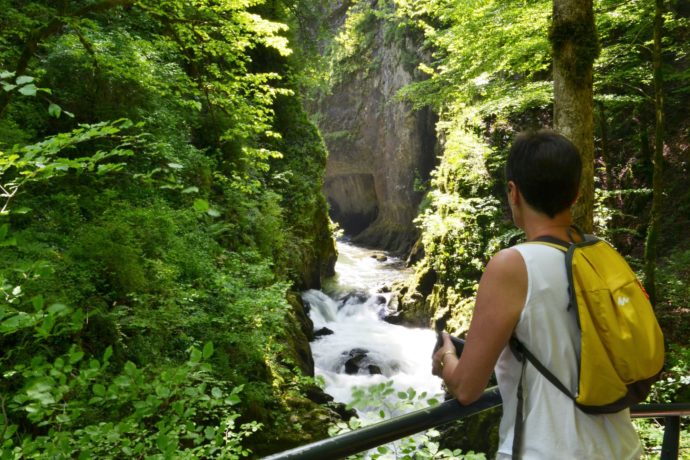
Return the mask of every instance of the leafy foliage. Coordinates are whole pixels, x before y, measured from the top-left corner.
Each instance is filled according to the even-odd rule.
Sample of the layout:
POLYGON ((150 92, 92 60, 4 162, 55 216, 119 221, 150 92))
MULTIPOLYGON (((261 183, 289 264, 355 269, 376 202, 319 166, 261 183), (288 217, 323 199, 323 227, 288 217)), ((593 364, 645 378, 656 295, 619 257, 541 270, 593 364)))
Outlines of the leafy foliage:
MULTIPOLYGON (((412 318, 446 319, 449 330, 459 334, 468 329, 476 284, 486 260, 498 250, 521 240, 521 232, 510 228, 501 171, 502 161, 515 132, 551 126, 552 114, 551 47, 549 29, 552 1, 471 1, 449 2, 443 0, 395 1, 396 20, 422 32, 431 60, 418 66, 429 78, 402 89, 401 95, 418 107, 433 107, 439 115, 437 129, 443 153, 435 171, 425 205, 417 220, 422 236, 424 258, 416 264, 416 276, 403 290, 402 300, 412 318)), ((595 138, 596 232, 610 240, 635 264, 641 257, 651 201, 652 158, 654 112, 651 45, 654 5, 648 2, 594 1, 601 53, 595 63, 595 138)), ((663 48, 663 71, 669 78, 665 85, 667 126, 664 184, 668 199, 665 203, 663 228, 666 256, 660 261, 659 288, 665 299, 656 306, 669 343, 687 344, 687 292, 681 287, 687 268, 687 239, 685 233, 688 195, 682 186, 687 170, 688 65, 687 7, 675 2, 665 2, 663 48)), ((686 399, 687 382, 680 377, 685 359, 671 346, 668 381, 658 387, 657 398, 665 401, 686 399)))
MULTIPOLYGON (((424 392, 418 394, 412 387, 405 391, 395 391, 392 380, 365 387, 355 387, 352 392, 352 402, 347 406, 357 409, 360 416, 354 417, 347 423, 341 422, 329 429, 331 435, 340 434, 385 420, 393 415, 398 415, 418 409, 440 403, 437 399, 428 395, 424 392)), ((406 438, 348 458, 353 459, 367 458, 376 459, 454 459, 479 460, 487 458, 484 454, 471 452, 464 453, 458 449, 453 450, 441 448, 437 440, 440 433, 436 430, 430 430, 422 434, 406 438)))
POLYGON ((109 457, 114 450, 128 456, 240 458, 325 435, 325 427, 313 426, 305 433, 287 419, 291 410, 324 421, 333 415, 302 396, 310 382, 308 361, 298 355, 299 325, 295 308, 285 299, 292 286, 313 286, 334 254, 321 188, 325 157, 323 142, 306 118, 289 76, 294 73, 287 33, 288 9, 265 6, 263 1, 192 2, 132 0, 70 1, 66 3, 2 1, 0 73, 0 170, 3 197, 0 236, 2 257, 0 323, 2 418, 0 422, 2 452, 15 457, 109 457))

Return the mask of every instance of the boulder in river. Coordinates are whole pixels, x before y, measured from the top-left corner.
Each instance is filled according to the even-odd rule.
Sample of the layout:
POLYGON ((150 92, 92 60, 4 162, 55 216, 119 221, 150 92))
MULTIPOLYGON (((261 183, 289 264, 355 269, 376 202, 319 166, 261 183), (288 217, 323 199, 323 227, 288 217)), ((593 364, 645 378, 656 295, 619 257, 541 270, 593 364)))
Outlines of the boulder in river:
POLYGON ((334 331, 326 327, 323 327, 313 332, 315 333, 313 334, 315 339, 319 338, 323 336, 330 335, 334 334, 334 331))
POLYGON ((380 366, 372 361, 369 355, 369 351, 361 348, 355 348, 342 354, 347 356, 344 366, 345 373, 350 375, 365 374, 375 375, 376 374, 383 374, 380 366))

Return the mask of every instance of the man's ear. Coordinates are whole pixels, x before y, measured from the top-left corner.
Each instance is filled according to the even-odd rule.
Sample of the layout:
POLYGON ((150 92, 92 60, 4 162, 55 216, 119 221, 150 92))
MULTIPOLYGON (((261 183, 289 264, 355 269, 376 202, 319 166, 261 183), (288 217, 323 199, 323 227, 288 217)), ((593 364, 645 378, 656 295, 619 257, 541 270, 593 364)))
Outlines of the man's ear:
POLYGON ((510 201, 511 204, 516 205, 519 203, 520 199, 520 195, 519 190, 517 186, 514 181, 508 181, 507 188, 508 186, 508 197, 510 201))

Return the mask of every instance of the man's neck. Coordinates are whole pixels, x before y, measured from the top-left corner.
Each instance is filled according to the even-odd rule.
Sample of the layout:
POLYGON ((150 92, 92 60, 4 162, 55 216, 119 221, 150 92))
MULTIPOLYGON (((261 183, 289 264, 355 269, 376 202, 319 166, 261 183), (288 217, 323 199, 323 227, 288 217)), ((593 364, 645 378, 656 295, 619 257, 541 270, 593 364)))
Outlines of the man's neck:
POLYGON ((525 220, 525 226, 524 231, 528 240, 530 241, 543 236, 549 236, 566 241, 570 241, 569 230, 572 226, 572 218, 569 210, 556 215, 553 219, 541 214, 536 213, 525 220))

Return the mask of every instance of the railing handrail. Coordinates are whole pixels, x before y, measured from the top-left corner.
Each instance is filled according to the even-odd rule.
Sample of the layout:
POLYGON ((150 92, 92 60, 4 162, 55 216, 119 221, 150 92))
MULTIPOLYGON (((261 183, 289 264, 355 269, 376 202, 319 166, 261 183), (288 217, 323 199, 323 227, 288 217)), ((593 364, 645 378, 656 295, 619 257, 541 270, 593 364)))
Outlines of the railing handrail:
POLYGON ((269 456, 264 460, 285 460, 289 459, 310 460, 318 460, 343 458, 356 453, 364 451, 463 417, 472 415, 501 405, 502 401, 497 387, 492 387, 484 392, 480 399, 470 405, 462 406, 456 399, 451 399, 436 405, 412 412, 336 436, 269 456))
MULTIPOLYGON (((474 403, 464 406, 454 399, 450 399, 438 404, 355 430, 265 457, 264 460, 318 460, 343 458, 423 431, 438 426, 494 408, 503 404, 497 387, 491 387, 474 403)), ((673 403, 669 404, 642 404, 631 407, 631 417, 661 417, 672 416, 677 417, 690 415, 690 403, 673 403)))

